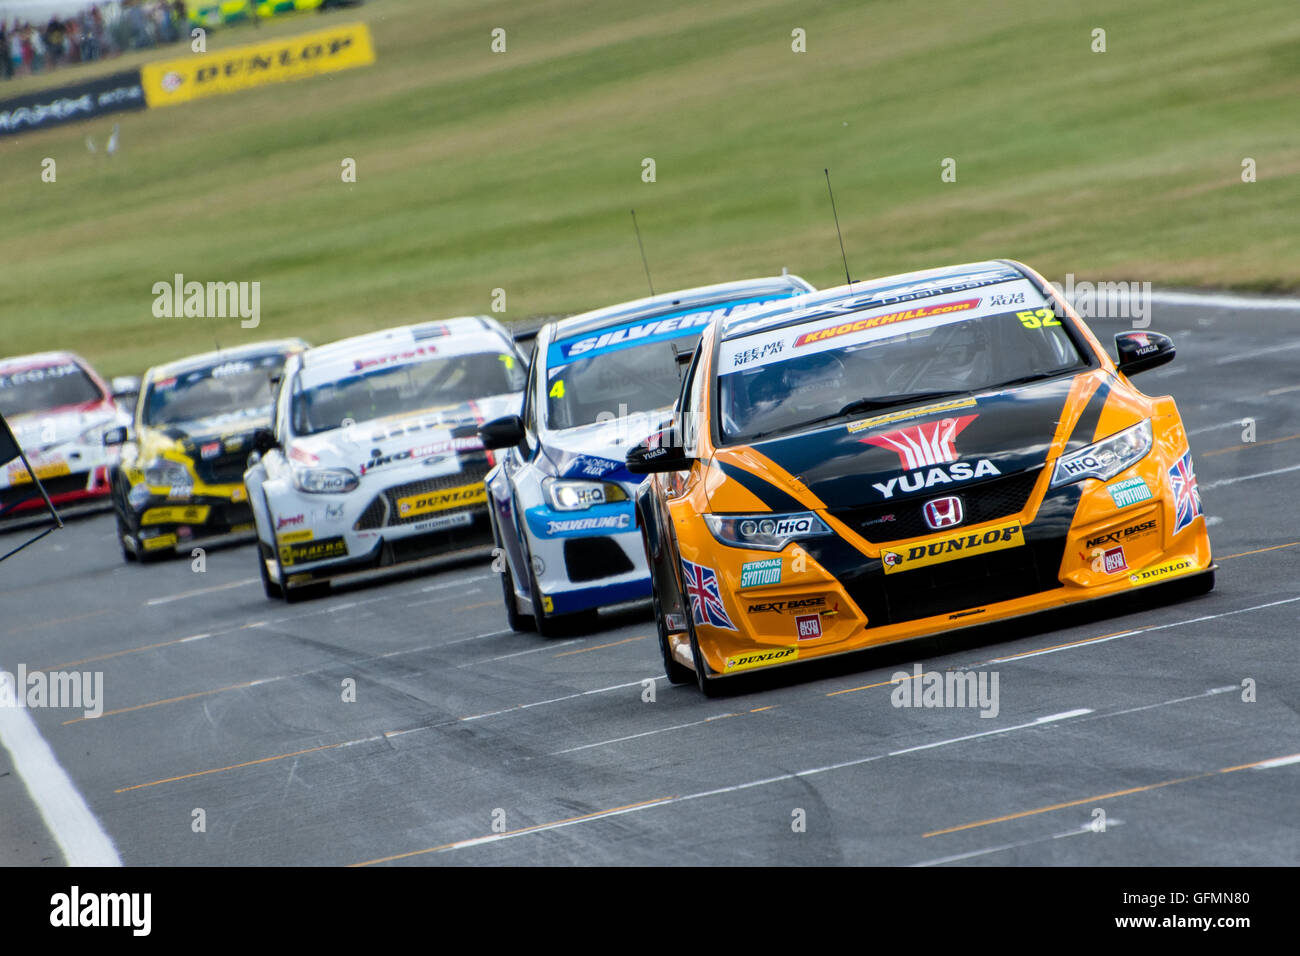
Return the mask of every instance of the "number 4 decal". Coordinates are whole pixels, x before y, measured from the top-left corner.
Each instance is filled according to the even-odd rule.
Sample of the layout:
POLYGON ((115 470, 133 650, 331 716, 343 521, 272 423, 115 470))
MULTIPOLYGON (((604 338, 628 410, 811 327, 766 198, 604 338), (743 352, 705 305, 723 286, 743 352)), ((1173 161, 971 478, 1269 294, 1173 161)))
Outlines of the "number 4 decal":
POLYGON ((565 387, 563 379, 557 379, 552 386, 548 394, 552 398, 562 399, 565 394, 565 387))

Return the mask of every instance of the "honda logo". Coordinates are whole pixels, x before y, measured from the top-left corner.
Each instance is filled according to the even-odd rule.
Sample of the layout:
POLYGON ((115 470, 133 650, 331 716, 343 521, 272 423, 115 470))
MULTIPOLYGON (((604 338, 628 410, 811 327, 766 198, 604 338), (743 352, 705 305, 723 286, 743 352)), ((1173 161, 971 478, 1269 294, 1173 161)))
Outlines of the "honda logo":
POLYGON ((962 503, 960 498, 955 496, 950 496, 931 500, 925 503, 923 507, 923 515, 929 528, 936 530, 955 526, 961 524, 964 518, 962 503))

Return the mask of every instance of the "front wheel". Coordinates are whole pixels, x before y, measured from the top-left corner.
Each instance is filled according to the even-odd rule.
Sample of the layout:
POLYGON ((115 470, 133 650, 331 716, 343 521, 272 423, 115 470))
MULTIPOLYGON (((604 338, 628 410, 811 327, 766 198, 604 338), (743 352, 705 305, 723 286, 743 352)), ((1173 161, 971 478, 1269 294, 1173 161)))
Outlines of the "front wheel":
POLYGON ((699 690, 707 697, 716 697, 722 692, 721 681, 708 675, 708 664, 700 648, 691 609, 687 608, 685 614, 689 638, 694 661, 695 672, 694 676, 699 690))
MULTIPOLYGON (((687 685, 695 681, 695 677, 690 668, 679 663, 673 656, 669 630, 660 597, 658 578, 651 563, 652 602, 658 633, 659 644, 667 678, 672 685, 687 685)), ((643 531, 643 545, 645 542, 645 536, 643 531)), ((648 557, 650 548, 646 547, 648 557)))
POLYGON ((284 591, 281 585, 271 580, 267 565, 269 560, 274 560, 266 555, 269 550, 259 539, 257 544, 259 571, 265 595, 270 599, 279 600, 284 599, 284 591))

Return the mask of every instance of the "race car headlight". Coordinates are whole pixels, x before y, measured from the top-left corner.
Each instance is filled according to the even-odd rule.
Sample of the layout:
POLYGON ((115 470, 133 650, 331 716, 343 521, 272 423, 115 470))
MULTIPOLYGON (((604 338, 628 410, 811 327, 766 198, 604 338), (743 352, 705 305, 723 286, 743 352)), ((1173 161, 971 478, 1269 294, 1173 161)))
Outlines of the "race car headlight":
POLYGON ((615 483, 594 481, 552 480, 546 483, 547 496, 553 508, 560 511, 576 511, 585 510, 597 505, 629 500, 628 496, 622 487, 615 483))
POLYGON ((832 534, 831 529, 815 514, 810 512, 785 514, 723 515, 708 514, 702 515, 711 533, 721 543, 732 547, 779 551, 791 542, 800 539, 832 534))
POLYGON ((359 480, 356 474, 345 468, 306 468, 294 470, 293 481, 296 488, 304 493, 319 494, 334 494, 351 492, 358 487, 359 480))
POLYGON ((192 485, 192 481, 189 473, 183 464, 166 459, 157 459, 145 465, 144 472, 145 484, 151 486, 166 486, 171 487, 192 485))
POLYGON ((1051 486, 1056 487, 1068 484, 1087 478, 1094 478, 1104 481, 1108 480, 1142 459, 1150 452, 1153 441, 1151 420, 1147 419, 1105 439, 1058 459, 1056 464, 1051 486))

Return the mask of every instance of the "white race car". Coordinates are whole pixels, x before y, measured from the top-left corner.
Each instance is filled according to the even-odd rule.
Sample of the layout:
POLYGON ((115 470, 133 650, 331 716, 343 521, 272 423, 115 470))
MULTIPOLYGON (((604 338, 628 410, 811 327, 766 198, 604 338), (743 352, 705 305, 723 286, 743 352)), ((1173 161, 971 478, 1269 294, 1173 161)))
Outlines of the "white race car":
POLYGON ((371 333, 308 350, 288 360, 277 394, 273 429, 257 433, 245 480, 258 534, 260 574, 268 597, 294 600, 319 594, 342 576, 416 561, 459 549, 492 543, 483 480, 493 461, 477 436, 477 424, 520 409, 526 364, 507 329, 489 317, 462 317, 371 333))
MULTIPOLYGON (((130 424, 130 415, 118 406, 108 386, 82 358, 70 352, 50 352, 0 360, 0 414, 6 418, 38 478, 56 506, 89 504, 108 506, 110 490, 109 471, 118 458, 118 448, 106 448, 102 441, 105 431, 130 424)), ((0 519, 30 515, 45 506, 20 458, 0 470, 0 519)), ((139 387, 131 382, 123 381, 123 388, 139 387)))
POLYGON ((680 366, 693 352, 703 329, 717 315, 743 315, 810 292, 813 287, 797 276, 785 275, 681 290, 598 310, 545 325, 537 335, 523 413, 490 422, 479 431, 489 449, 501 449, 500 462, 487 477, 493 508, 494 535, 501 550, 503 594, 508 623, 515 630, 537 629, 543 636, 563 633, 604 606, 651 597, 650 577, 633 512, 634 494, 643 477, 629 474, 624 465, 625 454, 668 420, 681 387, 680 366))

